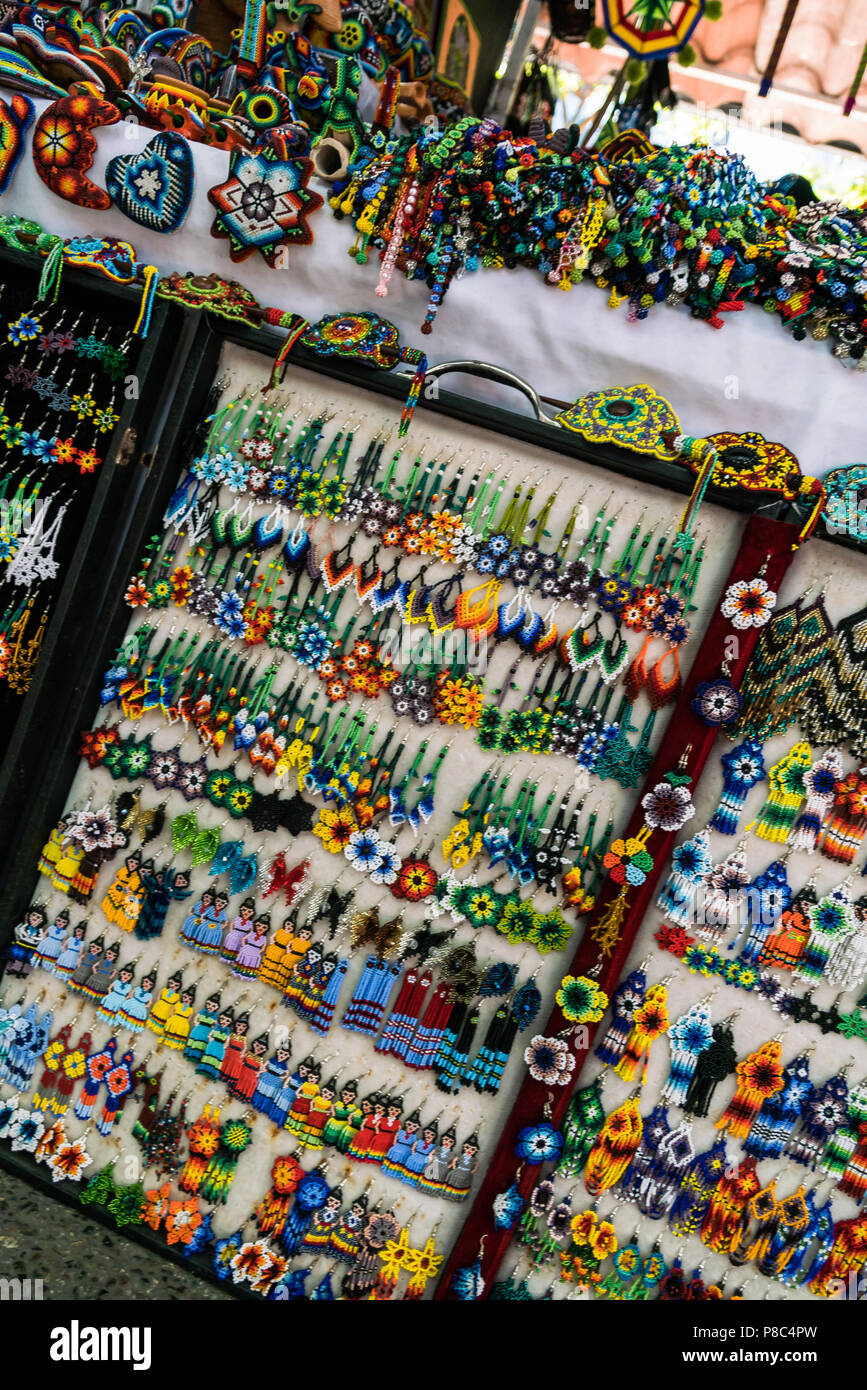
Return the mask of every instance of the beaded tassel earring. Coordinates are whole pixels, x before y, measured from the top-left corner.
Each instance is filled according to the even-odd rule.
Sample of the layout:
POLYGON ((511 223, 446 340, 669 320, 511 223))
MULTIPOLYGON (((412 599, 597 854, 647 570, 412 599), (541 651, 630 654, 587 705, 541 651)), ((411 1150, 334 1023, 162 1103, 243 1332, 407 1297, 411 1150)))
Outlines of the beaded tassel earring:
POLYGON ((756 1171, 756 1160, 748 1156, 743 1162, 725 1170, 719 1183, 710 1200, 701 1228, 701 1238, 704 1244, 715 1253, 728 1254, 740 1228, 742 1216, 749 1202, 762 1187, 756 1171))
POLYGON ((867 778, 860 769, 847 775, 836 787, 833 805, 826 825, 821 834, 820 852, 826 857, 840 863, 849 864, 853 862, 867 831, 867 778))
POLYGON ((826 1260, 809 1282, 810 1291, 820 1296, 829 1296, 832 1290, 846 1284, 847 1277, 861 1272, 864 1262, 864 1241, 867 1234, 867 1218, 862 1215, 837 1222, 834 1229, 833 1244, 826 1260))
POLYGON ((746 672, 740 684, 742 703, 738 721, 729 729, 732 736, 739 734, 745 737, 764 740, 762 729, 766 716, 773 710, 778 690, 784 680, 798 628, 798 602, 783 608, 778 608, 762 630, 746 672))
POLYGON ((364 968, 341 1020, 341 1027, 374 1036, 378 1033, 394 981, 400 972, 400 965, 386 962, 376 955, 369 955, 366 960, 364 968))
POLYGON ((860 1205, 867 1193, 867 1120, 862 1120, 858 1127, 858 1139, 849 1157, 844 1171, 837 1185, 839 1190, 860 1205))
POLYGON ((619 1182, 637 1150, 642 1135, 642 1122, 638 1106, 638 1089, 607 1117, 589 1154, 584 1177, 585 1186, 592 1197, 596 1197, 619 1182))
POLYGON ((641 1211, 652 1220, 659 1220, 668 1215, 678 1194, 683 1179, 695 1157, 695 1147, 692 1138, 690 1123, 685 1119, 660 1140, 638 1202, 641 1211))
POLYGON ((811 928, 809 912, 818 901, 814 886, 814 875, 807 883, 794 896, 790 907, 784 910, 775 929, 770 932, 766 939, 757 959, 757 966, 788 970, 797 969, 805 951, 811 928))
POLYGON ((861 1128, 867 1121, 867 1084, 863 1081, 851 1087, 848 1095, 845 1120, 829 1138, 819 1164, 820 1170, 837 1181, 843 1176, 859 1141, 861 1128))
POLYGON ((829 963, 832 952, 839 943, 846 940, 855 930, 856 918, 850 892, 850 880, 848 879, 808 909, 810 924, 810 934, 802 957, 795 970, 796 978, 817 982, 822 978, 829 963))
POLYGON ((670 1132, 670 1124, 667 1105, 660 1101, 643 1120, 641 1138, 621 1181, 619 1190, 622 1198, 629 1201, 637 1202, 649 1177, 659 1145, 670 1132))
POLYGON ((436 1072, 435 1083, 438 1089, 447 1093, 455 1093, 460 1089, 469 1061, 470 1053, 480 1020, 480 1002, 458 1004, 451 1014, 433 1063, 436 1072))
POLYGON ((506 999, 493 1016, 472 1065, 468 1070, 466 1078, 480 1094, 497 1094, 517 1033, 525 1031, 535 1021, 542 1003, 542 997, 532 976, 515 994, 506 999))
POLYGON ((718 1084, 734 1071, 737 1058, 730 1021, 737 1015, 733 1014, 713 1026, 713 1041, 699 1056, 683 1107, 686 1113, 705 1117, 709 1112, 714 1093, 718 1084))
POLYGON ((218 1152, 220 1141, 219 1120, 220 1110, 208 1104, 204 1107, 201 1117, 187 1129, 187 1141, 189 1149, 189 1155, 177 1177, 178 1185, 183 1191, 193 1194, 198 1192, 211 1159, 218 1152))
POLYGON ((716 1129, 727 1129, 731 1137, 746 1138, 763 1102, 782 1088, 783 1078, 780 1035, 764 1043, 734 1068, 738 1079, 736 1091, 725 1112, 716 1122, 716 1129))
POLYGON ((758 1159, 769 1158, 780 1158, 789 1139, 813 1091, 813 1086, 809 1077, 809 1053, 805 1053, 792 1060, 783 1070, 783 1085, 779 1091, 765 1099, 744 1143, 744 1150, 758 1159))
POLYGON ((661 1092, 661 1098, 679 1107, 683 1106, 700 1054, 710 1046, 713 1040, 713 1035, 709 1004, 714 994, 708 994, 683 1013, 668 1029, 671 1052, 669 1076, 661 1092))
POLYGON ((842 777, 843 768, 841 754, 832 747, 820 758, 815 761, 803 777, 806 800, 805 806, 788 837, 788 843, 795 849, 810 853, 814 853, 822 825, 834 801, 836 788, 842 777))
POLYGON ((752 1195, 741 1211, 738 1227, 733 1234, 728 1252, 730 1261, 736 1268, 754 1260, 760 1260, 767 1251, 776 1228, 779 1203, 774 1190, 775 1176, 763 1187, 752 1195))
POLYGON ((729 1162, 725 1137, 719 1135, 711 1148, 694 1157, 683 1177, 679 1191, 667 1216, 674 1235, 679 1238, 685 1238, 698 1232, 706 1214, 712 1197, 729 1162))
POLYGON ((216 1204, 222 1204, 226 1202, 240 1156, 252 1140, 252 1129, 247 1116, 224 1122, 219 1132, 219 1146, 202 1175, 198 1191, 203 1200, 216 1204))
POLYGON ((774 842, 783 843, 791 831, 806 794, 804 778, 811 765, 812 757, 809 744, 800 740, 769 770, 768 777, 770 790, 766 801, 756 821, 746 829, 753 831, 760 838, 774 842))
POLYGON ((425 1069, 434 1065, 436 1057, 454 1010, 459 1006, 453 994, 450 982, 442 979, 433 990, 424 1013, 419 1020, 403 1055, 404 1064, 415 1069, 425 1069))
POLYGON ((808 1221, 795 1243, 790 1246, 785 1264, 779 1270, 776 1276, 785 1287, 798 1287, 809 1281, 813 1275, 825 1262, 832 1246, 834 1225, 831 1203, 828 1199, 821 1207, 816 1204, 817 1193, 808 1190, 805 1197, 808 1213, 808 1221), (813 1259, 807 1262, 808 1253, 813 1253, 813 1259))
POLYGON ((779 1279, 806 1231, 815 1225, 815 1208, 809 1203, 807 1190, 800 1186, 796 1192, 781 1200, 777 1205, 775 1229, 765 1252, 757 1261, 759 1272, 767 1276, 779 1279))
POLYGON ((829 1141, 846 1120, 849 1092, 846 1074, 852 1062, 842 1071, 815 1088, 803 1107, 800 1127, 787 1143, 785 1149, 786 1155, 801 1164, 815 1168, 827 1148, 829 1141))
POLYGON ((402 1055, 408 1045, 423 1010, 433 977, 430 970, 411 966, 406 971, 392 1010, 381 1035, 375 1045, 375 1050, 384 1053, 391 1052, 402 1055))
POLYGON ((657 905, 671 922, 686 927, 694 923, 693 905, 700 885, 706 878, 711 870, 710 837, 707 829, 703 829, 692 838, 674 849, 672 856, 672 870, 657 899, 657 905))
POLYGON ((591 1083, 573 1093, 562 1128, 564 1143, 557 1171, 565 1176, 576 1176, 582 1172, 605 1120, 605 1113, 602 1103, 602 1098, 605 1074, 604 1069, 591 1083))
POLYGON ((805 736, 818 745, 846 743, 861 762, 865 754, 862 712, 865 706, 865 679, 864 656, 867 639, 867 610, 862 609, 841 621, 828 647, 824 661, 816 667, 813 679, 799 707, 799 724, 805 736))
POLYGON ((825 977, 828 982, 846 993, 855 992, 867 976, 867 897, 862 897, 853 906, 856 925, 853 931, 839 940, 832 949, 825 971, 825 977))
POLYGON ((763 744, 757 740, 748 739, 721 757, 723 772, 723 791, 718 805, 707 827, 722 834, 731 835, 736 833, 739 816, 750 790, 766 777, 766 771, 763 758, 763 744))
MULTIPOLYGON (((747 890, 748 907, 746 924, 749 928, 748 935, 741 954, 741 959, 751 963, 756 962, 772 928, 783 912, 791 905, 792 891, 788 882, 784 860, 776 860, 754 879, 747 890)), ((740 930, 730 945, 733 950, 740 934, 740 930)))
POLYGON ((709 873, 703 887, 702 901, 696 904, 698 921, 697 930, 698 936, 715 944, 721 943, 727 928, 738 927, 740 935, 747 898, 745 888, 750 879, 746 865, 747 845, 744 839, 726 859, 709 873))
POLYGON ((672 977, 666 976, 648 989, 645 999, 633 1015, 632 1026, 622 1056, 614 1070, 625 1081, 633 1080, 639 1066, 643 1062, 642 1082, 646 1076, 650 1049, 654 1041, 666 1031, 669 1021, 667 1006, 667 984, 672 977))
POLYGON ((612 1018, 609 1027, 600 1044, 594 1054, 607 1066, 615 1066, 621 1061, 632 1026, 634 1014, 644 1001, 647 992, 646 959, 629 974, 614 991, 611 1002, 612 1018))

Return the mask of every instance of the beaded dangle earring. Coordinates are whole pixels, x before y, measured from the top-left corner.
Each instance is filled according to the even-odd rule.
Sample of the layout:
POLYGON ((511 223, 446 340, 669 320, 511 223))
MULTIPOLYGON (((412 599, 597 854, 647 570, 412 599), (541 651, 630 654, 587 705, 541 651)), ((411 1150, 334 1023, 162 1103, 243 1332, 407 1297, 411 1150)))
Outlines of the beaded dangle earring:
POLYGON ((763 744, 756 739, 747 739, 729 752, 721 756, 723 772, 723 791, 718 805, 708 824, 708 829, 727 835, 734 835, 737 831, 738 819, 750 790, 766 777, 766 772, 763 757, 763 744))
POLYGON ((612 1018, 607 1031, 594 1053, 606 1066, 616 1066, 621 1061, 632 1027, 635 1013, 644 1002, 647 993, 646 958, 616 988, 611 999, 612 1018))
POLYGON ((804 740, 795 744, 768 773, 769 789, 768 797, 756 821, 747 828, 763 839, 783 844, 791 832, 806 795, 804 777, 811 767, 812 757, 809 745, 804 740))
POLYGON ((465 1078, 481 1094, 497 1094, 517 1033, 526 1031, 535 1020, 541 1007, 542 997, 536 985, 534 973, 527 982, 505 1000, 492 1017, 472 1065, 467 1070, 465 1078))
POLYGON ((792 903, 781 915, 778 922, 768 935, 762 947, 756 962, 759 968, 773 967, 784 970, 795 970, 802 959, 811 930, 809 911, 818 901, 814 886, 815 880, 814 874, 801 889, 793 895, 792 903))
POLYGON ((725 1139, 722 1135, 717 1137, 711 1148, 694 1157, 683 1177, 680 1189, 668 1213, 668 1220, 673 1233, 677 1238, 684 1238, 695 1234, 699 1231, 714 1193, 729 1163, 728 1153, 725 1139))
POLYGON ((650 1049, 654 1041, 667 1030, 669 1023, 667 1004, 667 985, 673 977, 665 976, 649 988, 642 1002, 633 1015, 631 1028, 621 1057, 615 1068, 615 1073, 628 1082, 635 1078, 638 1068, 642 1067, 642 1085, 646 1078, 650 1049))
POLYGON ((756 1159, 748 1157, 742 1162, 726 1169, 710 1200, 701 1228, 701 1239, 708 1248, 717 1253, 728 1254, 741 1226, 742 1217, 750 1201, 761 1189, 762 1185, 756 1171, 756 1159))
POLYGON ((639 1087, 615 1110, 607 1116, 588 1156, 584 1180, 588 1192, 594 1197, 618 1183, 632 1160, 640 1142, 642 1131, 642 1122, 638 1107, 639 1087))
POLYGON ((820 852, 827 858, 843 864, 852 864, 862 844, 867 827, 867 778, 860 769, 850 773, 837 784, 833 803, 827 822, 821 833, 820 852))
POLYGON ((746 864, 747 841, 743 840, 724 860, 709 873, 703 886, 702 900, 697 916, 697 935, 715 944, 721 943, 726 927, 738 927, 738 937, 742 931, 747 904, 746 886, 750 879, 746 864))
POLYGON ((842 779, 843 771, 841 754, 835 749, 830 747, 821 758, 817 759, 803 776, 803 781, 806 799, 804 807, 789 835, 788 842, 793 848, 808 853, 814 853, 822 825, 834 801, 837 785, 842 779))
POLYGON ((672 855, 672 870, 657 899, 657 905, 664 913, 669 921, 685 927, 693 924, 693 903, 700 886, 709 874, 712 864, 709 845, 710 841, 708 830, 704 829, 690 840, 675 848, 672 855))
POLYGON ((733 1013, 713 1026, 713 1042, 700 1053, 687 1093, 683 1108, 686 1113, 702 1117, 708 1115, 717 1085, 734 1072, 737 1057, 731 1023, 738 1014, 733 1013))
MULTIPOLYGON (((758 959, 771 930, 784 911, 790 907, 792 899, 792 891, 787 878, 785 858, 773 862, 751 882, 747 890, 747 914, 744 926, 748 927, 748 935, 739 958, 754 964, 758 959)), ((729 948, 733 950, 741 934, 740 929, 729 948)))
POLYGON ((241 1118, 224 1122, 219 1131, 219 1147, 207 1165, 198 1186, 198 1192, 203 1200, 216 1204, 223 1204, 227 1201, 230 1188, 233 1181, 240 1156, 250 1144, 252 1139, 252 1117, 246 1113, 241 1118))
POLYGON ((867 976, 867 897, 861 897, 853 906, 856 924, 854 930, 837 941, 833 947, 825 969, 825 977, 828 982, 844 992, 855 993, 867 976))
POLYGON ((782 1073, 783 1083, 779 1091, 766 1097, 744 1143, 744 1150, 758 1159, 780 1158, 789 1139, 814 1088, 809 1078, 809 1058, 812 1048, 788 1062, 782 1073))
POLYGON ((829 963, 833 951, 841 941, 845 940, 855 931, 856 919, 851 894, 851 880, 849 878, 808 909, 810 932, 806 947, 794 973, 796 978, 811 981, 821 980, 829 963))
POLYGON ((736 1091, 725 1112, 716 1122, 716 1129, 726 1129, 731 1137, 746 1139, 764 1101, 781 1090, 783 1083, 783 1072, 780 1059, 782 1033, 764 1043, 735 1067, 738 1080, 736 1091))
POLYGON ((642 1121, 642 1131, 640 1141, 622 1178, 619 1191, 622 1198, 632 1202, 638 1201, 648 1181, 659 1145, 671 1131, 667 1105, 659 1101, 642 1121))
POLYGON ((713 991, 691 1006, 668 1029, 671 1053, 669 1076, 661 1092, 661 1097, 676 1106, 682 1107, 698 1063, 700 1054, 710 1046, 713 1040, 712 1024, 709 1005, 714 997, 713 991))
POLYGON ((816 1168, 832 1138, 845 1123, 848 1111, 849 1088, 846 1075, 854 1064, 854 1057, 844 1069, 820 1085, 816 1086, 803 1107, 800 1125, 787 1143, 785 1148, 786 1156, 805 1166, 816 1168))
POLYGON ((682 1181, 695 1157, 695 1149, 689 1120, 684 1119, 661 1138, 639 1197, 639 1209, 652 1220, 664 1218, 670 1213, 680 1189, 682 1181))

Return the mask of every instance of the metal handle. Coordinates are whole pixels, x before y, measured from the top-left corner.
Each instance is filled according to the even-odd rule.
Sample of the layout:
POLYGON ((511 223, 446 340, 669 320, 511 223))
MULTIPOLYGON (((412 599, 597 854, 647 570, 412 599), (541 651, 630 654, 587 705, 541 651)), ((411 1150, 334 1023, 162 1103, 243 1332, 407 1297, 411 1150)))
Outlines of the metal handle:
MULTIPOLYGON (((560 428, 560 423, 544 412, 540 396, 530 384, 507 369, 488 363, 468 359, 449 361, 428 368, 425 375, 426 380, 435 379, 450 373, 459 372, 509 386, 521 392, 530 401, 536 420, 560 428)), ((403 367, 398 374, 411 375, 415 369, 403 367)))

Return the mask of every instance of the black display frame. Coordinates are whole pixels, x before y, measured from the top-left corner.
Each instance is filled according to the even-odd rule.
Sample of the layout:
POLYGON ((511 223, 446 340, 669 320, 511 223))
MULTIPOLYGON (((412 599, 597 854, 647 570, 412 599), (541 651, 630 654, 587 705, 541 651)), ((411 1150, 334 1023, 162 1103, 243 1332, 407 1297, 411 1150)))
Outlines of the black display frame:
MULTIPOLYGON (((0 862, 4 892, 0 901, 0 949, 7 944, 31 899, 37 859, 47 834, 63 810, 78 763, 78 735, 96 710, 103 676, 127 630, 129 614, 123 594, 149 536, 162 528, 162 518, 184 462, 194 447, 216 382, 224 344, 233 344, 263 356, 263 385, 284 337, 279 331, 254 327, 158 300, 139 364, 147 388, 118 424, 88 523, 76 569, 66 575, 46 636, 47 645, 0 767, 0 833, 5 841, 0 862), (96 594, 81 639, 75 645, 73 671, 58 666, 70 643, 56 630, 89 599, 82 591, 89 565, 88 592, 96 594), (41 729, 52 728, 52 745, 40 738, 41 729), (123 444, 127 457, 121 464, 116 454, 123 444)), ((685 467, 612 446, 592 445, 575 433, 499 405, 438 388, 435 393, 423 393, 416 411, 495 431, 507 440, 524 443, 688 498, 695 479, 685 467)), ((292 365, 402 403, 410 386, 407 377, 335 356, 321 356, 297 343, 287 361, 292 365)), ((126 1226, 120 1233, 241 1299, 259 1301, 252 1291, 217 1278, 209 1254, 186 1256, 144 1226, 126 1226)), ((32 1157, 0 1146, 0 1167, 69 1206, 79 1207, 77 1185, 55 1183, 32 1157)), ((803 516, 787 502, 775 500, 757 507, 755 495, 709 486, 705 500, 738 514, 760 510, 785 521, 803 516)), ((63 283, 82 287, 125 314, 138 293, 118 286, 94 286, 93 277, 71 272, 63 283)), ((33 258, 0 251, 0 267, 14 265, 33 270, 33 258)), ((86 1213, 100 1224, 117 1229, 109 1212, 92 1205, 86 1213)), ((824 534, 825 539, 844 548, 864 549, 849 538, 824 534)))

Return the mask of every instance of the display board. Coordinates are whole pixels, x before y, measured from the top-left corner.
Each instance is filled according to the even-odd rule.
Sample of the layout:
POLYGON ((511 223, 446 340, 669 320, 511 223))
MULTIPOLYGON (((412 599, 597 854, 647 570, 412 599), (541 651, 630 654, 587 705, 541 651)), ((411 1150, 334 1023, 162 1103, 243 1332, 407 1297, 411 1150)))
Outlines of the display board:
MULTIPOLYGON (((681 681, 686 681, 703 621, 737 552, 742 520, 714 505, 702 509, 690 562, 672 548, 684 499, 487 431, 418 412, 407 440, 400 440, 393 403, 292 367, 276 393, 260 394, 269 369, 261 355, 225 347, 212 414, 169 510, 168 532, 154 540, 127 590, 131 621, 102 692, 64 814, 104 813, 127 843, 74 869, 78 847, 50 824, 32 901, 42 906, 47 931, 17 932, 4 1006, 35 1010, 46 1033, 99 1054, 112 1039, 138 1078, 116 1117, 109 1090, 88 1111, 77 1076, 63 1120, 73 1138, 87 1128, 88 1178, 112 1165, 114 1184, 146 1194, 148 1218, 179 1241, 234 1237, 219 1271, 277 1297, 298 1269, 355 1288, 339 1249, 304 1244, 306 1230, 270 1242, 270 1278, 228 1264, 257 1234, 253 1215, 270 1191, 275 1160, 290 1155, 339 1193, 338 1214, 364 1194, 369 1213, 392 1213, 413 1249, 448 1253, 525 1072, 524 1049, 553 1001, 598 876, 587 857, 625 824, 677 693, 670 660, 659 668, 655 714, 645 685, 627 702, 621 678, 643 648, 651 669, 666 650, 636 613, 631 627, 614 621, 574 569, 574 598, 553 596, 541 570, 500 579, 478 549, 461 551, 412 516, 414 499, 451 498, 479 534, 505 535, 647 586, 663 574, 691 630, 676 649, 681 681), (313 791, 307 764, 326 748, 333 780, 372 775, 373 827, 386 847, 353 844, 354 863, 378 862, 362 875, 343 851, 339 785, 313 791), (321 1116, 336 1140, 341 1117, 322 1088, 335 1075, 338 1094, 352 1082, 356 1101, 383 1092, 402 1108, 378 1115, 378 1161, 356 1161, 349 1137, 323 1146, 321 1116), (246 1072, 234 1099, 218 1075, 198 1074, 187 1036, 216 1050, 227 1041, 207 1002, 218 991, 220 1008, 250 1014, 245 1034, 229 1032, 246 1072), (437 1145, 413 1183, 384 1166, 403 1119, 417 1111, 420 1126, 436 1121, 437 1145), (360 598, 397 584, 438 603, 423 632, 385 610, 373 627, 360 598), (319 1078, 287 1128, 273 1124, 267 1087, 311 1057, 319 1078), (251 1127, 236 1167, 221 1149, 210 1177, 192 1149, 213 1142, 207 1107, 251 1127), (503 1054, 486 1043, 494 1015, 532 981, 540 997, 503 1054), (63 974, 84 919, 84 962, 96 937, 113 952, 82 995, 63 974), (290 957, 304 963, 297 935, 309 919, 331 983, 315 971, 285 1006, 290 957), (543 826, 554 827, 579 911, 568 907, 556 872, 548 894, 538 882, 543 826), (513 720, 525 710, 553 711, 562 690, 561 754, 521 751, 544 740, 513 720), (224 939, 247 897, 271 920, 240 962, 224 939), (482 644, 447 642, 458 592, 476 627, 490 627, 482 644), (359 487, 367 475, 396 506, 403 540, 395 539, 359 487), (238 691, 256 714, 210 725, 197 703, 206 687, 216 713, 238 691), (467 909, 444 891, 447 868, 461 886, 472 875, 495 899, 467 909), (355 680, 359 648, 371 632, 392 658, 398 682, 360 649, 368 681, 355 680), (383 1009, 360 1005, 378 954, 390 986, 383 1009), (102 986, 133 986, 131 1014, 121 1012, 97 1011, 102 986), (196 948, 211 890, 228 892, 204 953, 196 948), (580 752, 621 728, 628 737, 607 765, 580 752), (492 793, 515 852, 505 867, 485 798, 492 793), (229 598, 196 614, 197 570, 229 598), (273 792, 282 748, 280 800, 251 824, 243 806, 273 792), (419 996, 441 989, 440 1022, 421 1050, 427 1015, 419 996), (220 768, 236 780, 237 804, 208 801, 220 768), (307 891, 295 902, 279 880, 304 864, 307 891), (439 1140, 451 1127, 466 1173, 455 1173, 439 1140), (278 501, 284 472, 305 484, 290 506, 278 501), (164 1037, 129 1029, 155 1006, 164 1037), (176 664, 191 684, 185 704, 167 678, 176 664), (253 453, 268 437, 274 447, 260 478, 253 453), (316 915, 330 889, 355 896, 316 915), (417 858, 409 889, 388 880, 417 858), (581 679, 581 665, 598 632, 596 665, 581 679), (407 666, 428 685, 405 691, 407 666), (573 667, 561 650, 576 630, 573 667), (111 763, 111 745, 125 747, 127 762, 111 763), (429 983, 407 1002, 414 976, 429 983), (340 582, 348 554, 357 570, 340 582)), ((50 1085, 40 1092, 42 1061, 19 1092, 41 1097, 47 1130, 63 1103, 50 1085)), ((357 1275, 355 1296, 368 1296, 383 1271, 377 1253, 357 1275)), ((430 1296, 434 1284, 398 1270, 397 1296, 430 1296)))

